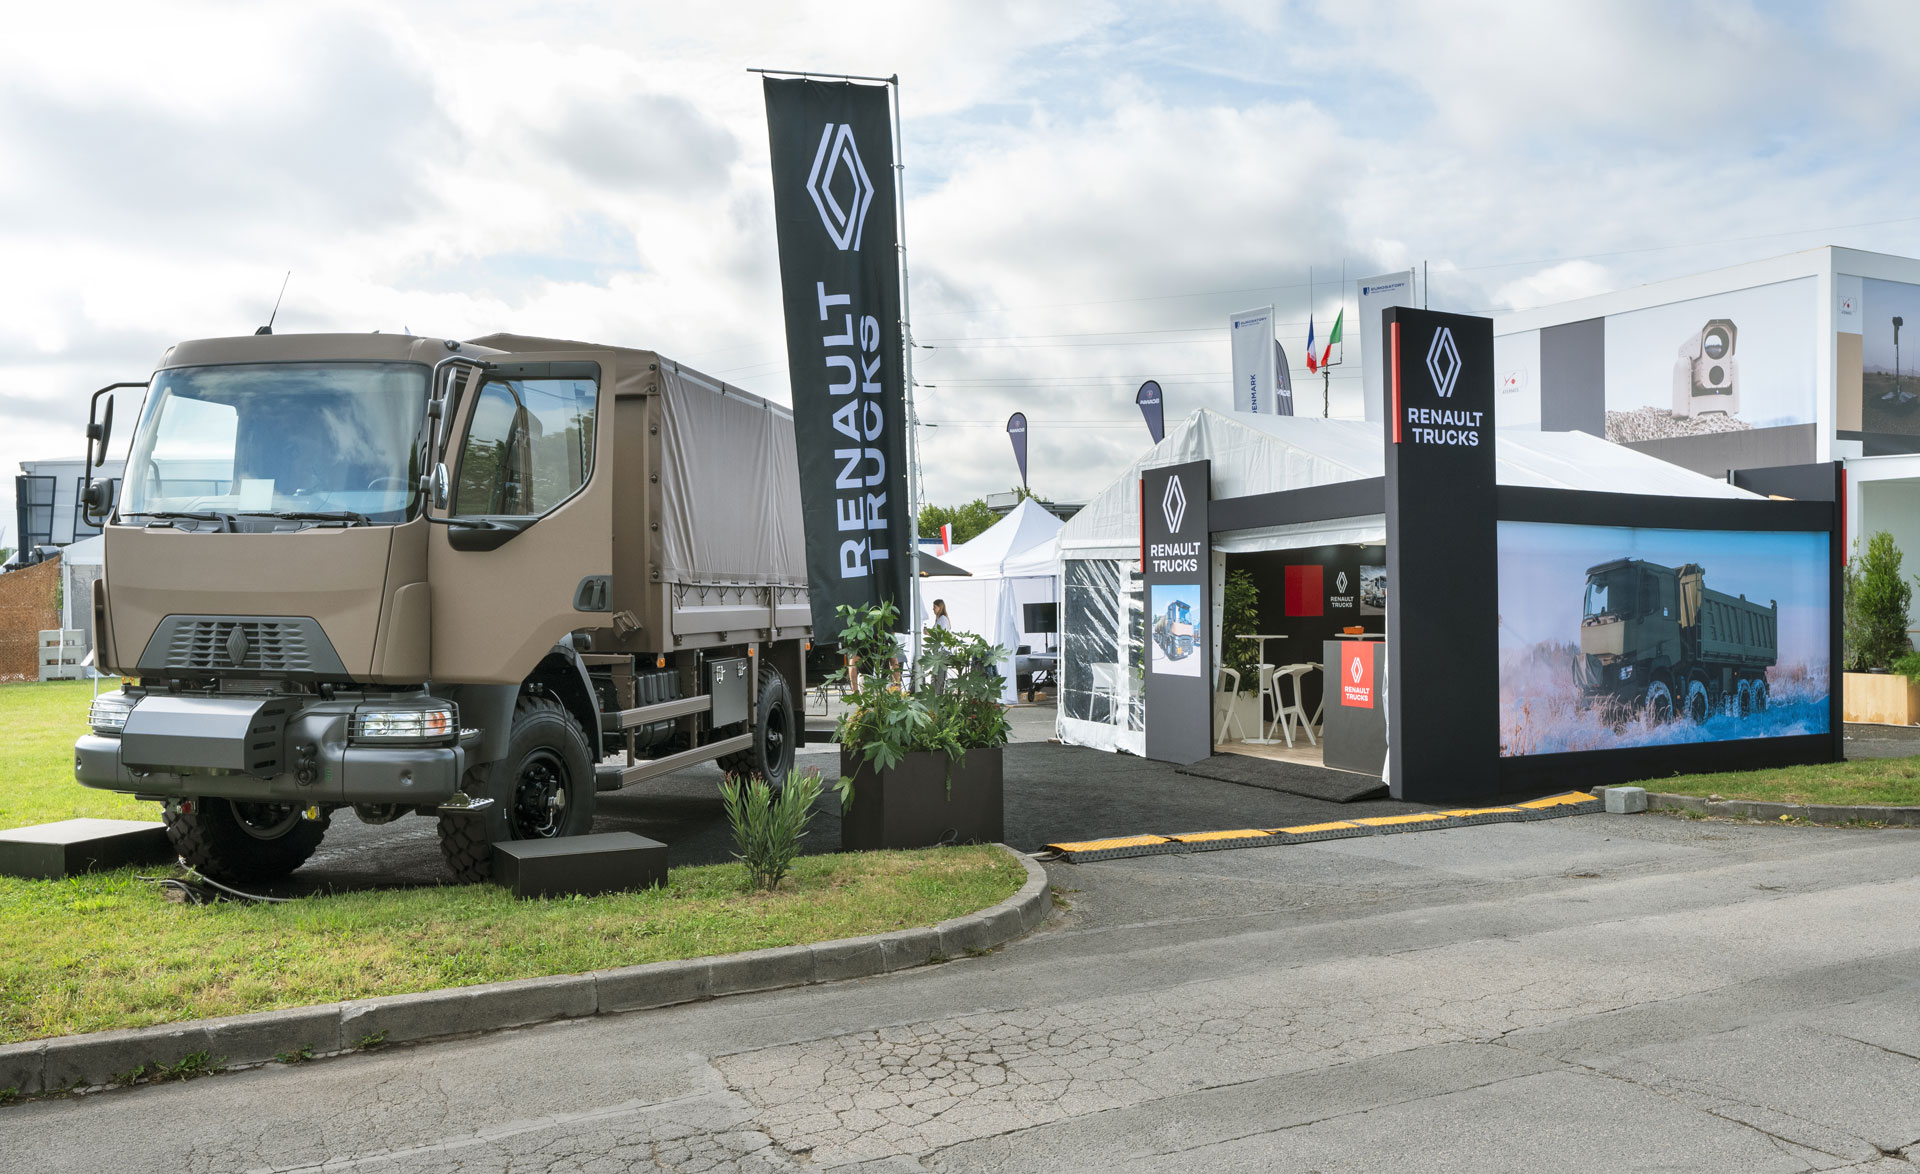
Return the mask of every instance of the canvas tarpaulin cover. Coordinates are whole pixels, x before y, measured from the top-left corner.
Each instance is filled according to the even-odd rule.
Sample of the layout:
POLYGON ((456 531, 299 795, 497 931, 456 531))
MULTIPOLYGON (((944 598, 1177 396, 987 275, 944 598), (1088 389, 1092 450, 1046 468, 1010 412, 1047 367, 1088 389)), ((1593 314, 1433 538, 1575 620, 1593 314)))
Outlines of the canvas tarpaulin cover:
MULTIPOLYGON (((805 587, 807 583, 792 414, 788 409, 705 376, 653 352, 518 335, 498 334, 472 340, 473 344, 508 351, 603 350, 617 355, 616 397, 640 396, 656 386, 662 409, 653 415, 660 425, 662 521, 658 547, 663 581, 694 585, 762 585, 805 587)), ((602 452, 612 452, 618 462, 643 459, 633 448, 649 438, 622 435, 617 446, 605 445, 613 421, 601 420, 602 452)))

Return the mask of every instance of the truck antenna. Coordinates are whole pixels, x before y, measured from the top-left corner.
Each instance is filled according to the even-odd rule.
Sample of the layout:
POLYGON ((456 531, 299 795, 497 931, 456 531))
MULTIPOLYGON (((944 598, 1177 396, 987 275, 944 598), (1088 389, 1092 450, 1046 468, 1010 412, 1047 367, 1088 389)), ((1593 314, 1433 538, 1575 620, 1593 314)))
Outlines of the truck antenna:
POLYGON ((291 272, 289 269, 283 279, 283 285, 278 295, 268 323, 256 330, 255 335, 271 335, 273 324, 277 317, 277 312, 283 298, 285 289, 290 278, 291 272))

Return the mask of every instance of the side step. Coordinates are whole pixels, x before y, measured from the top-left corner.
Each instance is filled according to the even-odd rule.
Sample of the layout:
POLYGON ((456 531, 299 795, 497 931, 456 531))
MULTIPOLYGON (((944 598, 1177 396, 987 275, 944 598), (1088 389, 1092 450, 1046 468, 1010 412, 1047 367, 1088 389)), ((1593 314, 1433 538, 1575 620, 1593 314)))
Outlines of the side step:
POLYGON ((596 768, 596 792, 616 791, 627 785, 666 774, 726 755, 750 749, 753 743, 753 735, 749 733, 729 738, 704 746, 655 759, 637 762, 629 766, 601 765, 596 768))

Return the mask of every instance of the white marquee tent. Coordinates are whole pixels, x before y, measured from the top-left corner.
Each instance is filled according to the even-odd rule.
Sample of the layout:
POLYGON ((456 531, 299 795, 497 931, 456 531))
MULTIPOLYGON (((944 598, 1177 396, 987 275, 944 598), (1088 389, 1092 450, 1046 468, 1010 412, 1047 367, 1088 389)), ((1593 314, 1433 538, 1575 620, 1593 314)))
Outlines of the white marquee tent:
MULTIPOLYGON (((1145 624, 1138 579, 1140 532, 1138 483, 1142 470, 1204 459, 1211 461, 1212 498, 1224 499, 1384 476, 1384 445, 1380 422, 1223 414, 1202 408, 1178 424, 1059 530, 1062 571, 1062 668, 1057 730, 1063 742, 1144 754, 1144 702, 1140 675, 1144 661, 1145 624)), ((1753 498, 1753 493, 1583 433, 1496 432, 1496 478, 1503 485, 1696 497, 1753 498)), ((1214 610, 1211 626, 1215 661, 1219 654, 1224 554, 1385 542, 1385 516, 1377 515, 1214 533, 1214 610)))
MULTIPOLYGON (((1043 638, 1024 629, 1024 604, 1058 602, 1060 581, 1058 535, 1063 524, 1051 513, 1028 498, 984 532, 940 557, 970 574, 967 578, 934 577, 922 582, 923 623, 932 623, 931 603, 936 598, 944 600, 953 629, 978 634, 1012 653, 1020 646, 1033 646, 1043 638)), ((1003 697, 1014 701, 1014 668, 1011 655, 1001 670, 1007 682, 1003 697)))

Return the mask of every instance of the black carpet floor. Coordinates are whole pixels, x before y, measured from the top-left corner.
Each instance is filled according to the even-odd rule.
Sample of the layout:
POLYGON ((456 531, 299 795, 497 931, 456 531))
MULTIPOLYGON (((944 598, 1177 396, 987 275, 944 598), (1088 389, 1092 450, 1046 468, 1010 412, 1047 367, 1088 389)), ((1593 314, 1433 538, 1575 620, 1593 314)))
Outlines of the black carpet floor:
POLYGON ((1360 774, 1239 754, 1215 754, 1206 760, 1175 769, 1177 773, 1282 792, 1337 804, 1385 798, 1389 790, 1381 780, 1360 774))

